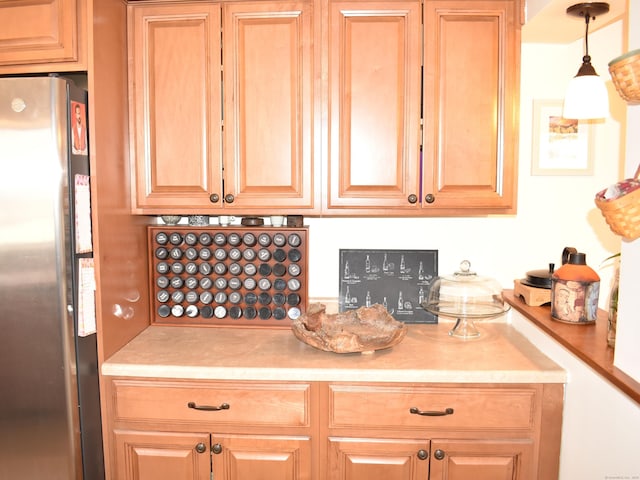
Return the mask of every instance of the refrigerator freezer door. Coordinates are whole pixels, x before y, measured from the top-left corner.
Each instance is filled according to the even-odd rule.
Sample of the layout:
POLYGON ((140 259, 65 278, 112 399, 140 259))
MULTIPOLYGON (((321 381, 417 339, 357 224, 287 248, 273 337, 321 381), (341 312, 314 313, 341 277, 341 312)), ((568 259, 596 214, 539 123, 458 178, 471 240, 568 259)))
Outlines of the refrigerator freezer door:
POLYGON ((0 307, 0 406, 0 478, 65 480, 81 478, 81 466, 73 318, 70 295, 70 237, 68 187, 67 82, 57 78, 0 78, 0 200, 0 307))

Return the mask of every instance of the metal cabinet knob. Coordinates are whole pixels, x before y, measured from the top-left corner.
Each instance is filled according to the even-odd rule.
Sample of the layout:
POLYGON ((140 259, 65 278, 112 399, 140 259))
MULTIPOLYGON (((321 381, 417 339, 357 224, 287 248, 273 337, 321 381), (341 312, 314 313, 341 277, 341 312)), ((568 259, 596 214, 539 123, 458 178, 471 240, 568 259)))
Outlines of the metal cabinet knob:
POLYGON ((433 203, 435 200, 435 196, 432 194, 430 193, 425 196, 425 202, 429 204, 433 203))
POLYGON ((215 203, 219 202, 220 198, 219 194, 215 193, 213 194, 211 194, 209 198, 211 203, 215 203))
POLYGON ((226 203, 233 203, 235 199, 233 194, 228 194, 226 195, 225 195, 224 199, 226 203))
POLYGON ((197 453, 204 453, 206 450, 206 445, 203 443, 201 442, 196 445, 195 449, 197 453))
POLYGON ((434 457, 438 460, 443 460, 445 456, 445 452, 443 450, 439 449, 437 449, 434 453, 434 457))
POLYGON ((420 460, 424 460, 428 458, 428 451, 424 450, 425 449, 421 449, 417 452, 417 456, 420 460))
POLYGON ((416 203, 418 199, 417 195, 413 194, 410 194, 408 197, 408 202, 412 204, 414 204, 416 203))
POLYGON ((222 452, 222 448, 221 444, 217 443, 212 446, 212 452, 215 454, 219 454, 222 452))

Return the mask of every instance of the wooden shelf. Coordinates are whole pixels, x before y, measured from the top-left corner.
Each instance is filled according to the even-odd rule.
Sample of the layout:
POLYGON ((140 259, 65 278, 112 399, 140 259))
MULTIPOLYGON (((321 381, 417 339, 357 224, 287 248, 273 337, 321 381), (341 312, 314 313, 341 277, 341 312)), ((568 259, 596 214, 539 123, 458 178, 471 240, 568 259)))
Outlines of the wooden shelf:
POLYGON ((515 296, 513 290, 504 290, 503 295, 505 301, 573 354, 635 401, 640 404, 640 383, 613 365, 614 355, 614 350, 607 345, 607 311, 599 310, 596 323, 582 326, 563 323, 552 319, 549 306, 536 307, 525 304, 523 300, 515 296))

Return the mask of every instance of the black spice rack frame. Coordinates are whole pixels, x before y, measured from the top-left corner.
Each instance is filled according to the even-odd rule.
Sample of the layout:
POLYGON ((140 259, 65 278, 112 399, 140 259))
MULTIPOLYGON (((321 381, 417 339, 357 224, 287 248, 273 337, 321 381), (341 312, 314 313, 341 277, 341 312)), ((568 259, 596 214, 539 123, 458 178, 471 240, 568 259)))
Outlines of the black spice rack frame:
POLYGON ((426 299, 430 285, 438 275, 438 250, 380 250, 340 249, 340 276, 339 309, 342 312, 377 303, 383 305, 396 320, 406 323, 421 323, 434 324, 438 322, 437 317, 423 308, 420 304, 426 299))
POLYGON ((169 226, 148 226, 149 272, 151 297, 152 323, 164 325, 268 327, 290 328, 291 322, 307 310, 308 298, 308 227, 295 228, 283 227, 219 227, 169 226))

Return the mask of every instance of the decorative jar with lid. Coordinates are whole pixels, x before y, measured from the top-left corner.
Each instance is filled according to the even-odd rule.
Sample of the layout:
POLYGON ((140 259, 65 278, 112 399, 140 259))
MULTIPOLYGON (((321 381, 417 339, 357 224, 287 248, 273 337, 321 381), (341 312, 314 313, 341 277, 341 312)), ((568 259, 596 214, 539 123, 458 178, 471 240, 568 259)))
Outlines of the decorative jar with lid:
POLYGON ((586 254, 577 252, 569 255, 568 262, 553 273, 551 280, 551 315, 553 319, 572 324, 590 324, 596 321, 598 306, 600 279, 597 273, 586 264, 586 254))

